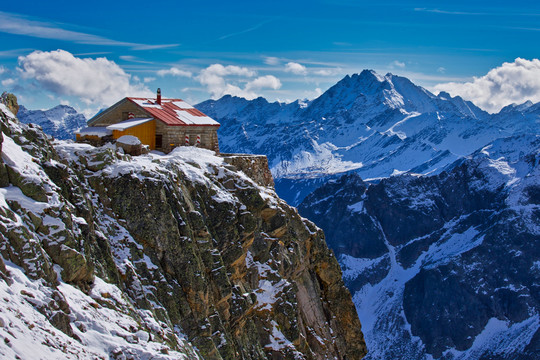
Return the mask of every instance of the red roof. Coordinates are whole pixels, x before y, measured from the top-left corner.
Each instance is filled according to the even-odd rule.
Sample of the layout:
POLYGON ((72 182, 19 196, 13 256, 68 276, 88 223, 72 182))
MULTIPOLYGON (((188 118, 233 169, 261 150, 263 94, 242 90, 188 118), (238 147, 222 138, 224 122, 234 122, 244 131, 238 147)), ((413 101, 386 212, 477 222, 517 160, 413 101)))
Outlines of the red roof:
POLYGON ((170 126, 221 126, 218 122, 209 117, 184 101, 180 99, 161 99, 161 104, 157 103, 155 98, 142 98, 128 97, 127 99, 142 108, 153 117, 161 121, 170 126))

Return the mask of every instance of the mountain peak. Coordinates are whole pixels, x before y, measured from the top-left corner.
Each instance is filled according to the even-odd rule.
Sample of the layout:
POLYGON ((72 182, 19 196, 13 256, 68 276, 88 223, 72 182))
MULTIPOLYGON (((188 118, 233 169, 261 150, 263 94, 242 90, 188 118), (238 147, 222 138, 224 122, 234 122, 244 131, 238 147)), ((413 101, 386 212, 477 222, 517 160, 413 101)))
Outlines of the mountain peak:
POLYGON ((72 107, 68 105, 59 105, 47 110, 30 110, 21 105, 19 110, 18 117, 21 122, 26 123, 33 123, 41 126, 46 133, 58 139, 73 139, 75 131, 87 125, 85 115, 79 113, 72 107))
POLYGON ((517 104, 515 103, 508 105, 501 109, 500 113, 507 112, 511 112, 516 111, 521 112, 525 111, 534 105, 530 100, 527 100, 527 101, 521 104, 517 104))
POLYGON ((379 74, 374 70, 366 69, 361 72, 353 74, 351 77, 347 76, 341 81, 347 81, 348 80, 358 85, 367 85, 375 83, 383 83, 386 81, 385 77, 379 74))

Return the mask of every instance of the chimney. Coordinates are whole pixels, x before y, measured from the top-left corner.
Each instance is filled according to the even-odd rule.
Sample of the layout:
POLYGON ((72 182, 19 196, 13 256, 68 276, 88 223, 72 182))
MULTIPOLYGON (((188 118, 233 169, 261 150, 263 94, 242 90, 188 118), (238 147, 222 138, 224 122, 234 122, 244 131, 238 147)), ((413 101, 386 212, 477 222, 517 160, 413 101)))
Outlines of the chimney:
POLYGON ((159 87, 157 90, 157 94, 156 103, 160 105, 161 105, 161 91, 159 87))

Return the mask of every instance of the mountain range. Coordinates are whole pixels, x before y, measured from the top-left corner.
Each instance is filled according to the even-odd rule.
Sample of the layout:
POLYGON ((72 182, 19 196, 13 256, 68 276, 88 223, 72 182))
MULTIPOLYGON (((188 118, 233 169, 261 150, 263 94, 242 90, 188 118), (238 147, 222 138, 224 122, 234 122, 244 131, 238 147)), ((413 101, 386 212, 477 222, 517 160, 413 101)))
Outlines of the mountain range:
POLYGON ((67 105, 59 105, 47 110, 30 110, 22 105, 18 108, 17 117, 23 123, 32 123, 41 126, 45 133, 52 136, 57 139, 67 140, 70 139, 75 139, 75 131, 87 126, 85 116, 77 112, 74 108, 67 105))
POLYGON ((263 98, 251 101, 230 97, 205 102, 197 106, 222 123, 221 146, 224 151, 256 152, 268 155, 278 192, 325 231, 327 242, 337 255, 360 316, 369 352, 366 359, 537 359, 540 355, 540 298, 539 294, 540 196, 539 160, 540 138, 540 104, 527 103, 509 105, 496 114, 489 114, 471 103, 443 92, 435 95, 404 78, 390 74, 383 76, 367 70, 343 79, 315 100, 288 104, 268 103, 263 98))
POLYGON ((495 139, 538 129, 538 117, 540 106, 529 103, 507 107, 497 114, 489 114, 470 102, 443 92, 435 95, 405 78, 390 74, 382 76, 369 69, 361 73, 345 77, 315 100, 289 103, 268 103, 263 97, 250 101, 241 98, 226 96, 218 100, 209 100, 197 105, 199 109, 220 122, 220 147, 225 152, 240 152, 264 154, 268 157, 278 193, 291 204, 298 205, 305 196, 327 180, 347 172, 355 172, 365 179, 381 178, 405 171, 426 174, 440 172, 444 167, 495 139))
POLYGON ((324 229, 329 246, 334 249, 344 272, 344 278, 357 306, 369 350, 368 359, 538 359, 540 351, 540 135, 518 135, 496 140, 463 159, 458 160, 437 175, 404 174, 383 179, 377 183, 364 182, 356 173, 348 174, 317 189, 300 204, 298 211, 324 229))

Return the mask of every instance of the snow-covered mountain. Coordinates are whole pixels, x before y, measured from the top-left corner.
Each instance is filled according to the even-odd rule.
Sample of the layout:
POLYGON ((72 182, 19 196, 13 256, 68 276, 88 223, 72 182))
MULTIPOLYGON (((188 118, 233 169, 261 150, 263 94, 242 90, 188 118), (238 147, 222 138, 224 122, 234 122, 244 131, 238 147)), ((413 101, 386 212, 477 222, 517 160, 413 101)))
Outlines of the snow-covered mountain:
POLYGON ((28 110, 22 105, 21 105, 17 114, 18 119, 25 124, 32 123, 41 126, 45 133, 52 136, 57 139, 61 139, 66 140, 75 138, 74 132, 86 126, 86 119, 84 115, 79 113, 72 107, 65 105, 59 105, 47 110, 28 110))
POLYGON ((209 100, 197 105, 199 109, 223 124, 219 132, 221 149, 225 152, 243 152, 264 154, 268 156, 278 193, 293 204, 297 204, 314 188, 335 175, 353 171, 365 178, 386 177, 398 172, 411 171, 422 173, 436 173, 459 158, 498 138, 518 133, 537 131, 539 127, 538 118, 540 106, 517 106, 506 108, 498 115, 493 116, 483 111, 470 102, 443 92, 437 96, 414 84, 406 78, 389 74, 382 76, 372 71, 366 70, 361 73, 346 77, 315 100, 308 102, 297 101, 289 104, 269 103, 261 98, 250 101, 229 96, 216 100, 209 100))
POLYGON ((299 212, 323 228, 329 245, 337 254, 358 310, 369 350, 368 359, 540 359, 540 135, 516 135, 511 137, 498 139, 476 151, 469 157, 456 161, 438 175, 425 176, 404 174, 386 178, 375 184, 366 183, 356 174, 346 175, 321 187, 306 198, 299 208, 299 212))

